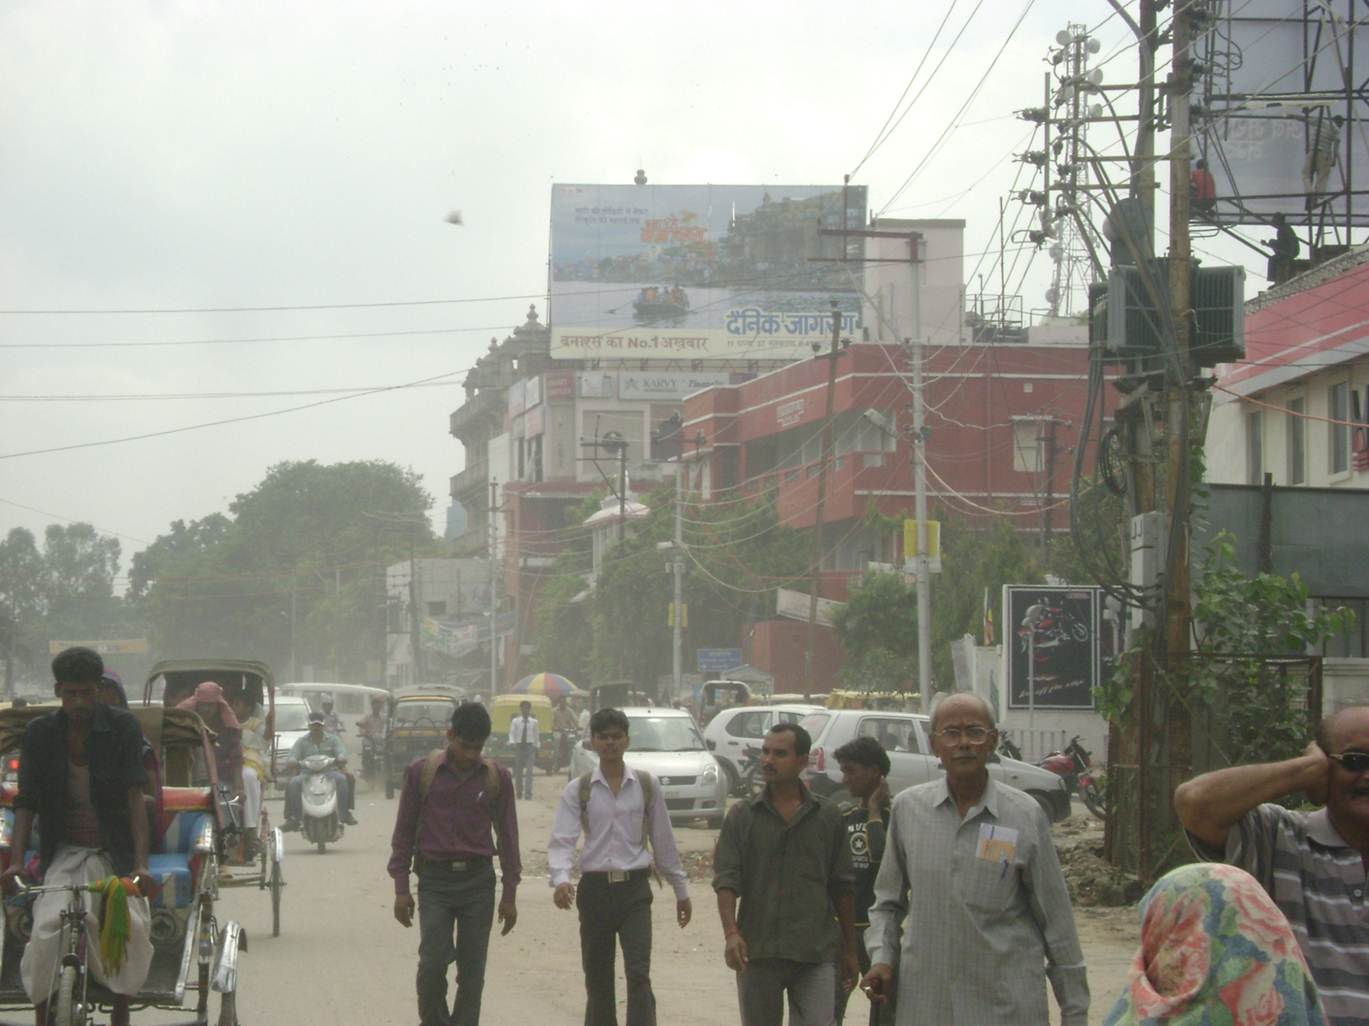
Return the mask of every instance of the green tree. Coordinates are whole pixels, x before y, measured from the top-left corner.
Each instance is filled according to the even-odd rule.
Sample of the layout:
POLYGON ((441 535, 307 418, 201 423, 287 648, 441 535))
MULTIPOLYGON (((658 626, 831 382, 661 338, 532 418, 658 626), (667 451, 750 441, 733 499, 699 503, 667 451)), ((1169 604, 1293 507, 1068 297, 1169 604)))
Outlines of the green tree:
POLYGON ((32 667, 41 641, 37 628, 43 611, 43 586, 45 577, 42 557, 33 534, 27 529, 16 527, 0 543, 0 643, 4 652, 4 694, 12 697, 17 659, 32 667))
POLYGON ((917 664, 917 605, 915 584, 894 573, 869 572, 852 588, 848 599, 835 614, 834 625, 846 655, 841 674, 843 683, 854 689, 868 691, 916 690, 917 664))
POLYGON ((44 534, 42 581, 47 628, 57 636, 99 635, 110 621, 122 618, 120 604, 114 597, 114 580, 119 568, 121 546, 116 538, 101 536, 90 524, 77 523, 69 525, 47 525, 44 534))
POLYGON ((311 663, 344 679, 365 680, 368 663, 379 660, 384 646, 384 567, 407 557, 411 542, 421 555, 438 550, 425 514, 432 502, 416 475, 387 462, 365 461, 325 465, 307 461, 274 465, 260 484, 235 498, 228 510, 188 524, 180 522, 134 558, 130 589, 151 627, 158 651, 165 656, 229 655, 262 657, 276 666, 311 663))

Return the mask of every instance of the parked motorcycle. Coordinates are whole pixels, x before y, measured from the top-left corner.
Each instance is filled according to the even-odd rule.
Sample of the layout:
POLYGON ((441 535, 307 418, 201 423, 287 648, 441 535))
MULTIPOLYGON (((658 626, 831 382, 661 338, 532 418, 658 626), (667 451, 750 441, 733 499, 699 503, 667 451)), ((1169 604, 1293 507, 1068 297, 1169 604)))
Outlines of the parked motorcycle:
POLYGON ((1019 746, 1004 732, 1000 732, 998 748, 997 749, 999 755, 1003 757, 1010 758, 1020 761, 1022 760, 1022 752, 1019 746))
POLYGON ((1064 750, 1051 752, 1038 763, 1040 767, 1058 774, 1063 778, 1070 793, 1078 795, 1092 814, 1099 818, 1105 818, 1102 781, 1091 766, 1092 756, 1083 746, 1078 736, 1074 736, 1064 750))
POLYGON ((765 786, 761 763, 761 757, 762 751, 760 746, 744 746, 740 768, 738 790, 743 797, 752 797, 758 794, 765 786))
POLYGON ((343 836, 344 828, 340 814, 337 784, 329 772, 338 768, 336 760, 331 756, 317 754, 306 757, 300 766, 303 775, 301 832, 306 839, 316 844, 319 853, 325 852, 327 843, 335 843, 343 836))

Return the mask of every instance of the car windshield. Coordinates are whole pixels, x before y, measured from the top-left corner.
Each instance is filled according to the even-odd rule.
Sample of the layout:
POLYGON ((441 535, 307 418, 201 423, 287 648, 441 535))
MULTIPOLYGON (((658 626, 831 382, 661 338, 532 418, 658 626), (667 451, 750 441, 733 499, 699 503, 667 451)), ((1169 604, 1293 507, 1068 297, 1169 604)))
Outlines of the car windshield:
POLYGON ((630 722, 630 750, 638 752, 656 751, 661 752, 697 751, 706 749, 704 742, 692 721, 684 717, 631 717, 630 722))
POLYGON ((453 708, 452 703, 445 701, 414 701, 397 703, 394 713, 393 721, 396 725, 405 724, 417 724, 430 725, 435 723, 444 725, 451 717, 453 708))
POLYGON ((302 731, 307 729, 307 705, 290 703, 276 705, 274 723, 277 732, 302 731))

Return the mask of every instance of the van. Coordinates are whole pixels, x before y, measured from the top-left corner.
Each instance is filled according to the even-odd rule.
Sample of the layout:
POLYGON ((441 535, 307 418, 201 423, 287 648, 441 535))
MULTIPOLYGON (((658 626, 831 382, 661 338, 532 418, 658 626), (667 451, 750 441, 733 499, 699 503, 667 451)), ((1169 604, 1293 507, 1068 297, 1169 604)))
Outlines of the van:
POLYGON ((359 720, 369 714, 371 698, 377 695, 388 702, 391 693, 384 688, 366 685, 320 682, 299 682, 276 685, 277 696, 302 698, 307 702, 311 711, 321 711, 323 694, 331 694, 334 701, 334 711, 343 722, 344 730, 342 738, 349 751, 359 753, 360 749, 356 727, 359 720))

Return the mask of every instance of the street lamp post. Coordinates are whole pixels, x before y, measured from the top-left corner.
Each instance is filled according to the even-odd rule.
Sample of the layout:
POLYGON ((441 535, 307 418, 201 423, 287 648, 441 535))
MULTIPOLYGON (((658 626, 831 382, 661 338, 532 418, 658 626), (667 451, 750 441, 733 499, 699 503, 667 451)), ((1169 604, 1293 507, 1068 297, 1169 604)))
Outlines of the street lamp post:
POLYGON ((1034 747, 1036 743, 1034 712, 1035 714, 1035 639, 1036 629, 1044 614, 1044 609, 1040 603, 1033 603, 1025 612, 1021 625, 1027 631, 1028 649, 1028 733, 1034 747))

